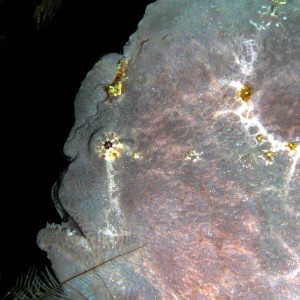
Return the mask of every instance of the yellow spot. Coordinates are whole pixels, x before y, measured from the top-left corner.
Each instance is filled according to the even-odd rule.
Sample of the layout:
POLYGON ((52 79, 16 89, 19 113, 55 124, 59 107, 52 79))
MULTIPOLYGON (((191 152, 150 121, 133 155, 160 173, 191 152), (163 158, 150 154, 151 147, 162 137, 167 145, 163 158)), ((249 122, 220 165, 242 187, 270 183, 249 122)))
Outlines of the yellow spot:
POLYGON ((248 119, 250 115, 250 111, 248 110, 247 110, 242 113, 242 117, 248 119))
POLYGON ((186 159, 190 159, 196 156, 196 151, 194 149, 190 149, 187 154, 186 159))
POLYGON ((141 153, 136 152, 132 152, 131 155, 134 159, 141 159, 142 158, 141 153))
POLYGON ((126 79, 125 74, 128 64, 128 60, 125 60, 123 59, 119 61, 116 72, 115 77, 113 81, 110 85, 106 85, 105 88, 106 91, 109 95, 114 96, 118 96, 122 94, 122 89, 123 81, 126 79))
POLYGON ((249 86, 242 86, 238 93, 238 96, 240 100, 244 102, 248 102, 251 97, 253 93, 252 88, 249 86))
POLYGON ((283 5, 287 3, 287 0, 272 0, 273 3, 277 5, 283 5))
POLYGON ((117 82, 115 85, 109 85, 105 87, 106 90, 108 94, 114 96, 118 96, 122 94, 122 81, 117 82))
POLYGON ((276 154, 274 154, 276 153, 270 150, 269 150, 265 152, 264 153, 264 157, 267 161, 272 162, 276 154))
POLYGON ((262 142, 264 140, 264 136, 262 134, 258 134, 256 137, 256 139, 258 142, 262 142))
POLYGON ((286 147, 287 147, 291 150, 296 150, 296 149, 298 145, 297 146, 297 142, 293 141, 290 141, 287 145, 286 143, 286 147))
POLYGON ((185 157, 186 160, 191 160, 196 161, 200 159, 201 158, 199 158, 201 154, 200 154, 194 149, 190 149, 185 157))

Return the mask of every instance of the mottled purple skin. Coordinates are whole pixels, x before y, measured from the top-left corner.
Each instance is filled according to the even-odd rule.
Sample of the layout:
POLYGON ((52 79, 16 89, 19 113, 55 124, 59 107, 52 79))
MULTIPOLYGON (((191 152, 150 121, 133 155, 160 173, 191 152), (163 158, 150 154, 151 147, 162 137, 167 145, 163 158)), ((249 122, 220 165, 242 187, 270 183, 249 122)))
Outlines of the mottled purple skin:
MULTIPOLYGON (((105 56, 88 75, 79 92, 75 103, 76 123, 65 146, 65 153, 73 160, 64 176, 59 194, 63 206, 79 227, 73 235, 66 234, 68 228, 75 228, 70 221, 58 228, 47 228, 40 231, 38 238, 39 246, 47 252, 56 273, 72 299, 237 299, 300 299, 300 164, 295 159, 299 150, 276 149, 270 137, 259 143, 255 137, 262 132, 262 127, 248 126, 248 121, 257 118, 265 130, 278 142, 299 141, 300 125, 300 59, 299 15, 291 3, 279 7, 282 18, 286 13, 288 20, 256 13, 263 3, 259 1, 241 1, 233 7, 222 6, 218 1, 209 1, 216 6, 189 1, 164 0, 152 5, 124 53, 129 62, 122 96, 108 98, 100 83, 112 82, 120 55, 105 56), (111 162, 101 159, 97 150, 110 133, 116 134, 122 147, 119 158, 111 162), (253 109, 248 117, 243 118, 236 113, 242 104, 237 96, 238 90, 231 82, 237 82, 253 87, 254 93, 248 103, 253 109), (262 150, 274 150, 277 154, 269 165, 262 150), (248 21, 271 22, 264 30, 259 30, 248 21), (194 10, 200 14, 185 20, 194 10)), ((299 8, 299 0, 292 4, 299 8)))

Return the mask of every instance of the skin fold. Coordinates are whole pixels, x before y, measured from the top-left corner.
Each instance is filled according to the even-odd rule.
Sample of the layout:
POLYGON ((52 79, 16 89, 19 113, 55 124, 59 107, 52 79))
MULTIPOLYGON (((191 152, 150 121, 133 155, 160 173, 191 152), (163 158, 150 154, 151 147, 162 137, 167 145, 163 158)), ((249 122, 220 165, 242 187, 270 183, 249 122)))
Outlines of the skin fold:
POLYGON ((87 75, 78 92, 75 102, 75 123, 63 150, 71 161, 56 188, 55 204, 59 212, 67 221, 60 224, 51 224, 40 231, 37 239, 39 247, 47 252, 53 268, 70 299, 298 299, 300 292, 300 176, 299 151, 300 133, 300 38, 298 32, 300 0, 283 3, 256 0, 228 1, 161 0, 149 5, 136 33, 130 37, 123 54, 109 54, 103 57, 87 75))

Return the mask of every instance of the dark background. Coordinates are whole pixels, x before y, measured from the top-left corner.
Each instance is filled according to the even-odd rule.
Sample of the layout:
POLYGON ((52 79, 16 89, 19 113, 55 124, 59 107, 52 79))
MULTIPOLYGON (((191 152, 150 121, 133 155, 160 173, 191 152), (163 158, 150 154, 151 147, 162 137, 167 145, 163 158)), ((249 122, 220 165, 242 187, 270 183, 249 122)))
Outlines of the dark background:
POLYGON ((146 6, 155 0, 123 1, 112 1, 64 0, 54 18, 39 31, 32 19, 37 1, 11 0, 0 0, 0 73, 1 137, 2 160, 1 164, 2 182, 0 223, 1 233, 0 256, 0 299, 6 289, 13 284, 22 272, 26 274, 30 266, 43 269, 45 265, 50 265, 45 253, 36 246, 36 238, 38 231, 45 226, 47 222, 61 222, 51 200, 51 189, 59 174, 67 164, 67 160, 63 153, 63 145, 74 122, 73 111, 73 102, 80 84, 88 72, 103 54, 113 52, 122 53, 123 47, 130 35, 136 31, 138 22, 142 19, 146 6))

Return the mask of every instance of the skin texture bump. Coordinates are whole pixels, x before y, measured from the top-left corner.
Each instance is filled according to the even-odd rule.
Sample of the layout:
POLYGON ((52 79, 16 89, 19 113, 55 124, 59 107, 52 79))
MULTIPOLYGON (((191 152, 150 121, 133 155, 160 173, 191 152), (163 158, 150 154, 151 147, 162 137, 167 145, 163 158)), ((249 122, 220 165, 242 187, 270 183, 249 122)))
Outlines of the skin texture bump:
POLYGON ((87 76, 80 88, 75 101, 75 124, 65 145, 64 152, 72 160, 62 179, 57 195, 59 212, 69 219, 60 225, 50 225, 38 233, 38 246, 47 252, 57 275, 70 299, 296 299, 300 293, 300 199, 300 167, 299 163, 300 123, 299 81, 300 77, 300 40, 298 30, 300 2, 296 1, 279 4, 275 1, 224 1, 160 0, 148 7, 136 33, 130 37, 122 55, 112 54, 104 56, 87 76))

